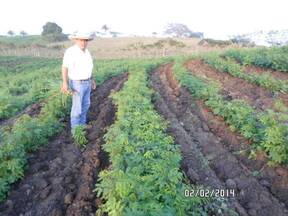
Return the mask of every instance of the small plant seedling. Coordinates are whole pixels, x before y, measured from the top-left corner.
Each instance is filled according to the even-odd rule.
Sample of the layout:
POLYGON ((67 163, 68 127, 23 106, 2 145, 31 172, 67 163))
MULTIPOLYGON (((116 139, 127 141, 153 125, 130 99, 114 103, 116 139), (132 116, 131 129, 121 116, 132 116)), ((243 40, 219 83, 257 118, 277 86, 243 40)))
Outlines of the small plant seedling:
POLYGON ((72 136, 74 140, 76 145, 80 147, 85 147, 88 142, 88 141, 85 136, 86 135, 85 128, 83 125, 79 125, 75 127, 72 136))

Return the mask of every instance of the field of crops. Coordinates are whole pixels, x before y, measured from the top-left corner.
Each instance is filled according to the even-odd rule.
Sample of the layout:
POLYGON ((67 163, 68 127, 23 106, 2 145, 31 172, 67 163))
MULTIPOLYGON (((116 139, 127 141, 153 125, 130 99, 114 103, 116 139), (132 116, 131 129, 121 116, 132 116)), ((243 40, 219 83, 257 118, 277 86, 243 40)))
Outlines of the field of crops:
POLYGON ((71 98, 60 93, 61 75, 60 77, 61 59, 8 56, 0 58, 0 215, 53 215, 167 216, 206 215, 223 215, 280 216, 288 214, 288 47, 281 48, 233 49, 219 53, 208 53, 182 57, 173 57, 158 59, 95 60, 93 74, 97 82, 97 89, 91 93, 91 105, 88 116, 90 128, 78 131, 73 139, 70 134, 69 114, 71 106, 71 98))

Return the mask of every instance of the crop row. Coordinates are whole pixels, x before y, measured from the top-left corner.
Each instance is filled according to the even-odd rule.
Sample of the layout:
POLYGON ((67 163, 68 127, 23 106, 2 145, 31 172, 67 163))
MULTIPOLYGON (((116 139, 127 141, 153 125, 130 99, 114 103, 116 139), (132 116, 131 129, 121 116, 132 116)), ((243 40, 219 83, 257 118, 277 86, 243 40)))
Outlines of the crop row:
POLYGON ((97 84, 101 84, 103 81, 107 80, 112 77, 128 71, 128 68, 127 61, 123 60, 98 60, 94 61, 94 66, 95 68, 93 72, 93 75, 97 82, 97 84))
POLYGON ((68 104, 66 98, 63 99, 60 94, 48 99, 48 101, 42 109, 41 112, 37 118, 33 118, 25 114, 20 117, 10 130, 7 129, 2 136, 0 151, 0 201, 5 199, 7 191, 9 190, 11 184, 23 177, 25 167, 27 164, 27 153, 36 150, 40 146, 47 143, 49 138, 51 137, 61 129, 63 125, 59 119, 63 118, 68 111, 68 104))
POLYGON ((267 74, 260 74, 262 75, 255 74, 251 74, 245 73, 245 72, 242 66, 230 60, 225 60, 218 55, 203 55, 202 57, 207 64, 208 64, 217 70, 221 72, 229 73, 233 76, 249 81, 247 82, 253 83, 262 87, 269 89, 273 91, 279 91, 288 92, 288 82, 273 78, 271 75, 267 74))
POLYGON ((36 70, 51 65, 55 64, 55 61, 58 61, 54 59, 41 58, 29 57, 20 56, 22 57, 12 56, 1 56, 0 59, 0 76, 1 78, 13 74, 13 75, 28 71, 36 70))
POLYGON ((109 129, 105 137, 104 150, 108 152, 111 163, 111 167, 107 170, 102 171, 99 175, 100 183, 96 183, 96 188, 97 196, 105 200, 101 207, 97 210, 98 216, 106 212, 112 216, 133 215, 142 216, 156 215, 160 216, 177 215, 205 215, 208 210, 208 204, 211 200, 194 197, 185 198, 184 193, 184 189, 191 189, 191 186, 185 183, 185 178, 179 169, 181 157, 180 151, 178 146, 174 144, 172 137, 165 134, 167 125, 159 115, 155 111, 151 102, 152 90, 148 88, 148 73, 157 65, 157 62, 151 62, 145 63, 137 61, 135 65, 129 67, 129 78, 120 92, 113 94, 113 99, 118 108, 116 121, 109 129))
MULTIPOLYGON (((24 71, 16 75, 12 72, 8 75, 2 78, 0 82, 0 119, 6 119, 14 115, 29 105, 38 102, 39 100, 43 100, 51 95, 51 90, 55 89, 60 87, 60 72, 61 68, 59 60, 54 60, 52 65, 50 59, 45 67, 34 70, 33 69, 24 71)), ((125 67, 120 60, 109 61, 95 61, 95 68, 96 76, 98 84, 104 80, 120 72, 125 70, 125 67)))
POLYGON ((59 89, 60 84, 59 80, 60 76, 60 69, 59 64, 54 64, 54 65, 35 70, 34 71, 24 72, 16 75, 12 73, 12 74, 0 80, 0 119, 5 119, 10 117, 14 115, 18 112, 22 110, 27 106, 45 98, 51 94, 50 90, 55 89, 56 85, 59 89))
MULTIPOLYGON (((42 145, 48 143, 51 138, 63 128, 62 120, 68 113, 70 109, 70 97, 61 95, 60 90, 58 85, 55 85, 51 91, 51 95, 45 98, 45 104, 41 110, 40 114, 36 117, 33 118, 27 115, 22 115, 11 128, 2 128, 0 132, 2 132, 0 139, 0 201, 4 200, 6 196, 11 184, 23 177, 25 168, 27 167, 27 153, 34 151, 42 145)), ((127 67, 123 66, 121 61, 116 62, 112 62, 109 67, 108 61, 97 64, 97 73, 93 74, 96 78, 98 84, 101 84, 105 80, 114 75, 127 71, 127 67)), ((58 71, 58 81, 54 81, 59 83, 60 75, 60 71, 58 71)), ((59 64, 57 68, 61 68, 59 64)))
POLYGON ((181 85, 187 87, 193 96, 204 101, 207 106, 211 108, 214 114, 222 116, 229 125, 232 131, 238 131, 245 137, 253 141, 254 145, 254 149, 252 149, 252 153, 259 149, 264 150, 270 159, 270 162, 283 163, 288 163, 288 125, 282 122, 288 121, 288 116, 284 114, 275 112, 268 110, 264 112, 258 113, 248 104, 242 100, 238 100, 226 101, 219 92, 219 88, 216 84, 193 75, 183 67, 184 60, 178 59, 172 68, 181 85))
POLYGON ((285 72, 288 72, 288 46, 285 46, 281 47, 266 48, 248 49, 240 49, 233 49, 229 50, 224 53, 224 56, 232 58, 244 65, 253 65, 265 68, 269 68, 285 72))

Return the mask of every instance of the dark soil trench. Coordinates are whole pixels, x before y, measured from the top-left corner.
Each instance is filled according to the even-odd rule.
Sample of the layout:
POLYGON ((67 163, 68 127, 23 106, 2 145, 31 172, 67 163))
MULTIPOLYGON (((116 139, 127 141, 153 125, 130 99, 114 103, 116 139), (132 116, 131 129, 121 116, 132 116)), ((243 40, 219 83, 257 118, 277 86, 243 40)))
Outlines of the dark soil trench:
POLYGON ((101 149, 101 145, 104 143, 103 136, 110 125, 114 122, 116 109, 112 103, 112 99, 108 97, 112 91, 118 91, 127 79, 128 74, 127 73, 111 78, 98 87, 91 95, 91 104, 88 116, 89 123, 92 127, 87 130, 88 145, 82 149, 77 147, 73 142, 70 133, 70 127, 68 121, 66 128, 52 141, 48 144, 44 146, 35 153, 29 156, 28 164, 28 168, 23 179, 13 185, 5 202, 0 204, 0 215, 19 216, 60 216, 64 215, 75 216, 83 216, 94 215, 101 200, 96 198, 94 190, 97 179, 98 173, 109 166, 108 155, 101 149))
POLYGON ((235 210, 240 215, 263 216, 281 216, 288 215, 288 176, 287 167, 278 167, 270 168, 265 165, 265 159, 256 161, 248 159, 247 155, 235 154, 236 151, 248 148, 250 144, 242 137, 238 134, 232 133, 222 119, 214 116, 210 110, 204 107, 201 101, 194 101, 187 89, 178 85, 173 76, 171 63, 160 67, 151 74, 151 84, 156 92, 154 99, 154 104, 157 111, 169 122, 168 133, 174 137, 176 143, 180 145, 182 156, 181 167, 192 183, 211 187, 217 189, 234 189, 236 197, 228 196, 229 207, 235 210), (259 171, 259 176, 254 175, 255 170, 259 171))

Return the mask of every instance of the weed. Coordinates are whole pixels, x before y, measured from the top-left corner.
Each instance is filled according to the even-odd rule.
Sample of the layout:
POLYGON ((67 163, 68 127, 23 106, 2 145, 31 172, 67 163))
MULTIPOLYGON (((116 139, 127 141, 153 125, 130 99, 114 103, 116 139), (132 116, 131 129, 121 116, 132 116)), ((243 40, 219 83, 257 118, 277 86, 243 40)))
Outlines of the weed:
POLYGON ((86 136, 85 126, 81 125, 77 125, 73 130, 72 136, 74 140, 76 145, 80 147, 85 147, 88 142, 88 141, 85 136, 86 136))

